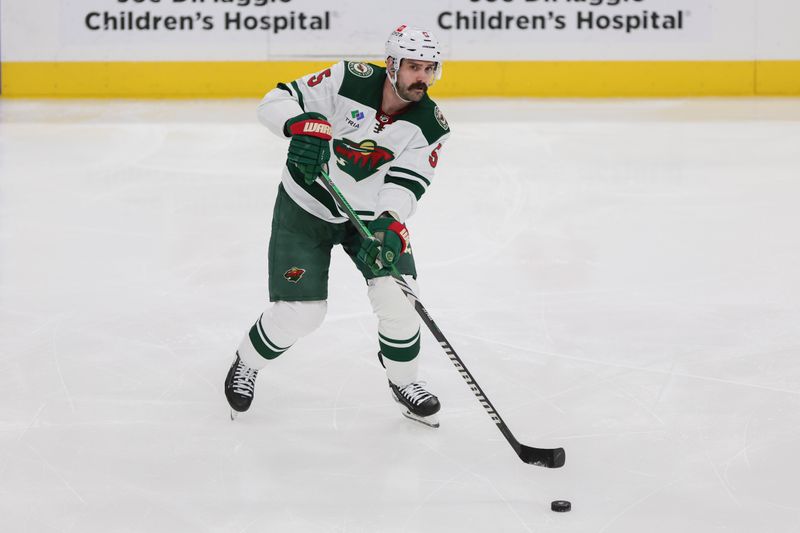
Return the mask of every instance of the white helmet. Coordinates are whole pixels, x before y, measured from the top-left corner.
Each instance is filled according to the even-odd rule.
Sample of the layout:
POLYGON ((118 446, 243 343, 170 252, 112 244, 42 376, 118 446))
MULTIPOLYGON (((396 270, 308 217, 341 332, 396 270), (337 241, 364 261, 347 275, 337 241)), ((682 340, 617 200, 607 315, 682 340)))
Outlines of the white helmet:
POLYGON ((396 84, 397 74, 402 59, 415 59, 425 61, 431 61, 436 63, 434 80, 440 79, 442 74, 442 66, 441 53, 438 39, 429 31, 411 27, 404 24, 400 26, 391 33, 385 45, 385 53, 387 58, 391 57, 393 61, 392 69, 387 69, 387 73, 392 84, 396 84))

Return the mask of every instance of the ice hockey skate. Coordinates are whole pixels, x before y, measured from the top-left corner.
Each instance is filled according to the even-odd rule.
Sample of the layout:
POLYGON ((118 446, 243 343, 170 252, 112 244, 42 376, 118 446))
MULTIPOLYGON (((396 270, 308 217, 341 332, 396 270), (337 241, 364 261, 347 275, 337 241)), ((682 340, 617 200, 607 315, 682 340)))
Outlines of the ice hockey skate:
POLYGON ((437 397, 427 391, 424 387, 425 382, 413 382, 403 387, 399 387, 389 381, 389 386, 395 400, 401 407, 401 411, 405 417, 433 428, 439 428, 439 422, 437 414, 440 409, 440 404, 437 397))
POLYGON ((248 366, 242 361, 237 353, 234 361, 230 368, 225 380, 225 394, 231 409, 230 415, 232 420, 236 419, 239 413, 247 411, 252 403, 258 370, 248 366))

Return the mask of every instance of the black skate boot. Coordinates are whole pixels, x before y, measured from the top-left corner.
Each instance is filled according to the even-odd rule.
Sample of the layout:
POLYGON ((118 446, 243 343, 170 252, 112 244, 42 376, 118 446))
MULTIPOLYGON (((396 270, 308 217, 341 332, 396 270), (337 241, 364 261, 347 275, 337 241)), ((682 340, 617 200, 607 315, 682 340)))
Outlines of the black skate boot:
POLYGON ((435 428, 439 428, 439 421, 436 415, 440 409, 440 404, 437 397, 427 391, 424 387, 425 382, 413 382, 403 387, 398 387, 389 380, 389 386, 393 394, 394 400, 400 404, 404 416, 410 419, 435 428))
POLYGON ((248 366, 242 362, 237 352, 236 358, 229 370, 225 380, 225 394, 231 409, 231 419, 235 420, 237 413, 244 412, 248 410, 252 402, 254 394, 255 381, 257 377, 258 370, 248 366))

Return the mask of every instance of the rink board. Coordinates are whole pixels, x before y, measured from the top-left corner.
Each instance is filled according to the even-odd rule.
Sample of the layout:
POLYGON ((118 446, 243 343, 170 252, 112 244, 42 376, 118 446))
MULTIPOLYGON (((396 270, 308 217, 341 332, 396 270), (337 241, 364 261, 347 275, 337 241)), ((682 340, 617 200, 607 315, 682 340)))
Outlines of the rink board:
MULTIPOLYGON (((446 63, 444 79, 431 92, 438 97, 624 97, 800 95, 800 61, 453 61, 446 63)), ((67 62, 34 62, 10 62, 2 64, 2 95, 14 97, 212 97, 257 97, 277 84, 326 67, 331 61, 285 61, 67 62)))
POLYGON ((431 30, 438 37, 444 63, 444 78, 431 92, 438 97, 644 97, 800 95, 800 35, 795 24, 800 18, 800 2, 794 0, 455 0, 448 2, 409 0, 400 4, 360 0, 148 0, 40 0, 36 2, 0 2, 0 55, 2 96, 27 97, 193 97, 214 98, 259 96, 275 85, 324 68, 342 58, 360 59, 383 65, 385 39, 400 21, 431 30))

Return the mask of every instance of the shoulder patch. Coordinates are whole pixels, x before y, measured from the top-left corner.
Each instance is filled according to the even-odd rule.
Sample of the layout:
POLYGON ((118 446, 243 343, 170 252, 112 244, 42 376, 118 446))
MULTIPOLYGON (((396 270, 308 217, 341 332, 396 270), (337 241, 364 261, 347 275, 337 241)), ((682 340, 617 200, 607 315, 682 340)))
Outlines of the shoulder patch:
POLYGON ((370 65, 366 63, 360 62, 348 62, 347 65, 350 73, 358 77, 363 78, 367 78, 371 76, 374 72, 374 68, 370 65))
POLYGON ((408 122, 417 126, 429 145, 435 144, 441 138, 451 132, 449 125, 443 114, 435 102, 426 95, 422 100, 415 104, 410 106, 408 111, 397 116, 395 120, 408 122))
POLYGON ((434 115, 437 121, 445 130, 449 130, 449 125, 438 105, 434 109, 434 115))

